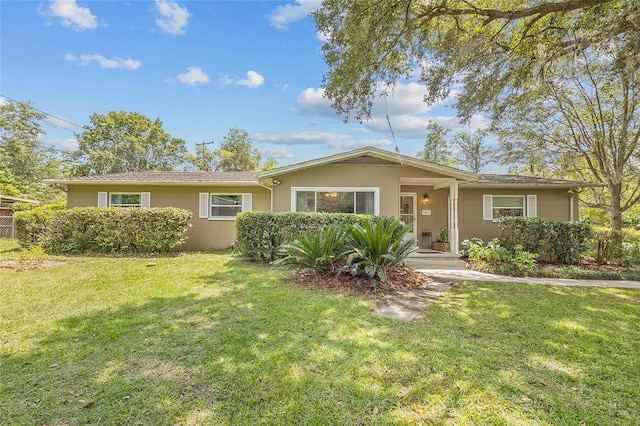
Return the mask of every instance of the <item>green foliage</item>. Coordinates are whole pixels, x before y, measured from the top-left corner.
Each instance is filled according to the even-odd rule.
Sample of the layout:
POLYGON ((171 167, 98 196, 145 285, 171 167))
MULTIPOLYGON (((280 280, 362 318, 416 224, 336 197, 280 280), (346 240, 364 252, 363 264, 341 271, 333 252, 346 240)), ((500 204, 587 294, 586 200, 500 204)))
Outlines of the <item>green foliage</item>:
POLYGON ((334 270, 339 263, 353 250, 345 245, 347 233, 342 225, 333 223, 319 230, 308 230, 301 235, 291 243, 287 243, 282 245, 279 251, 283 257, 274 261, 272 264, 277 267, 286 268, 308 268, 318 273, 334 270))
POLYGON ((454 137, 453 142, 459 149, 458 155, 459 161, 466 169, 476 173, 481 173, 485 166, 493 161, 491 159, 492 150, 485 146, 485 139, 486 133, 477 130, 474 134, 463 133, 459 133, 454 137))
POLYGON ((39 245, 20 251, 19 256, 20 261, 31 261, 33 260, 38 261, 45 260, 48 256, 45 251, 43 247, 39 245))
POLYGON ((110 111, 107 115, 94 114, 90 115, 91 126, 87 126, 83 132, 77 135, 78 145, 78 150, 69 154, 74 164, 74 174, 80 176, 100 174, 154 170, 172 170, 184 164, 187 156, 187 150, 183 139, 173 137, 164 131, 160 119, 152 120, 147 117, 135 112, 129 113, 122 111, 110 111))
POLYGON ((21 245, 27 249, 41 245, 46 251, 55 253, 92 251, 106 253, 148 253, 165 252, 183 243, 186 238, 186 232, 190 224, 191 212, 186 210, 171 208, 78 208, 67 210, 63 204, 54 204, 16 213, 15 218, 17 236, 21 245))
POLYGON ((247 131, 242 129, 232 128, 227 135, 224 136, 220 149, 215 150, 214 153, 217 162, 215 170, 228 171, 255 171, 271 169, 275 167, 275 160, 269 158, 265 164, 261 164, 262 159, 262 155, 259 150, 253 147, 253 143, 247 131))
POLYGON ((442 242, 444 243, 449 241, 449 233, 448 228, 441 228, 441 229, 438 236, 436 240, 438 242, 442 242))
POLYGON ((519 217, 505 217, 497 224, 503 231, 502 244, 509 249, 519 246, 528 252, 547 257, 552 263, 574 263, 579 261, 580 255, 586 251, 586 243, 591 234, 591 227, 585 223, 573 223, 562 221, 550 221, 539 218, 519 217))
POLYGON ((235 222, 236 236, 236 249, 246 258, 268 263, 280 257, 279 250, 282 244, 293 241, 306 231, 317 231, 331 224, 335 224, 344 226, 364 221, 372 216, 338 213, 334 214, 324 213, 280 212, 243 212, 238 215, 235 222))
POLYGON ((394 84, 418 73, 421 81, 426 87, 426 101, 430 104, 447 98, 454 86, 457 92, 457 107, 463 119, 470 119, 474 111, 483 110, 499 115, 505 108, 503 101, 506 96, 525 92, 530 85, 548 78, 554 64, 585 49, 606 46, 614 39, 624 44, 631 60, 640 49, 640 37, 633 24, 640 14, 638 2, 615 0, 592 2, 562 0, 551 2, 544 0, 518 1, 487 0, 471 4, 460 0, 419 2, 408 0, 379 0, 373 8, 370 1, 326 0, 313 14, 318 32, 327 36, 322 51, 329 70, 324 77, 325 94, 338 114, 361 121, 369 117, 376 97, 391 90, 394 84))
POLYGON ((456 160, 453 156, 450 146, 445 137, 451 130, 433 122, 430 122, 427 126, 427 137, 425 142, 424 149, 417 154, 417 157, 422 160, 441 165, 454 166, 456 165, 456 160))
POLYGON ((484 271, 516 276, 525 275, 533 271, 536 265, 537 254, 525 251, 522 246, 518 245, 508 248, 501 245, 499 240, 496 238, 484 245, 483 241, 475 238, 474 241, 467 240, 463 241, 463 245, 468 253, 468 259, 475 269, 484 271))
POLYGON ((65 209, 65 203, 56 203, 37 207, 30 210, 20 211, 14 213, 14 224, 17 238, 21 246, 27 249, 36 246, 41 245, 45 234, 49 228, 52 216, 57 212, 65 209))
POLYGON ((42 181, 47 178, 54 178, 60 176, 62 163, 55 150, 40 145, 40 138, 44 133, 39 122, 47 116, 35 110, 30 102, 21 101, 3 100, 0 104, 0 193, 45 201, 52 201, 59 194, 59 190, 49 186, 42 181))
POLYGON ((32 203, 24 202, 15 202, 11 205, 13 212, 15 212, 29 210, 31 210, 37 207, 37 205, 32 203))
POLYGON ((383 284, 387 278, 387 272, 389 268, 402 263, 415 247, 414 240, 402 238, 412 229, 411 225, 405 224, 399 220, 391 217, 383 217, 378 220, 367 220, 361 223, 356 223, 350 227, 348 241, 354 252, 348 256, 345 267, 353 276, 366 276, 370 281, 372 286, 376 286, 379 279, 383 284))
POLYGON ((92 251, 104 253, 160 253, 168 251, 185 242, 187 229, 190 225, 191 211, 174 208, 107 208, 87 207, 60 211, 52 216, 51 221, 43 239, 44 248, 52 252, 77 252, 92 251))

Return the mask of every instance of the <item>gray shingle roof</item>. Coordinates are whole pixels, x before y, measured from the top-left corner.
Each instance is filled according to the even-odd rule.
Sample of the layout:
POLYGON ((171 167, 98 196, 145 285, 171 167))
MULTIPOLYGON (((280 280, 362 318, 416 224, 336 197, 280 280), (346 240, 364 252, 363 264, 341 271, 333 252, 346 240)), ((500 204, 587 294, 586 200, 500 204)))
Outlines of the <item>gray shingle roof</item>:
POLYGON ((257 183, 256 173, 252 172, 214 172, 196 171, 192 172, 188 171, 147 171, 143 172, 130 172, 111 174, 55 179, 56 182, 93 183, 122 183, 131 182, 178 183, 257 183))
POLYGON ((487 185, 496 184, 531 185, 554 185, 577 186, 593 186, 593 184, 578 181, 555 179, 540 177, 535 177, 519 175, 497 174, 482 174, 479 180, 470 183, 471 185, 476 184, 483 184, 487 185))

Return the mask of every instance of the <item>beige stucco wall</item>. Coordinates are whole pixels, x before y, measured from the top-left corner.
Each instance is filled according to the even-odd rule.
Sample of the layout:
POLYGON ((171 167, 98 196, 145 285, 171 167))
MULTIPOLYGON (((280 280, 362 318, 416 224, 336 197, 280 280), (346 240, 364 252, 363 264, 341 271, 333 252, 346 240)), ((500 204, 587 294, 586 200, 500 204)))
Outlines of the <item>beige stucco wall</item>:
POLYGON ((410 167, 403 167, 399 165, 331 164, 276 176, 280 183, 274 190, 274 211, 291 211, 291 188, 296 187, 378 187, 380 192, 380 215, 398 217, 400 211, 399 206, 399 195, 401 191, 400 177, 445 177, 440 175, 410 167))
POLYGON ((150 192, 150 201, 151 207, 177 207, 193 211, 192 225, 187 234, 188 238, 185 244, 181 249, 194 250, 202 250, 224 248, 229 247, 235 240, 235 220, 216 220, 202 219, 198 218, 199 204, 199 193, 203 192, 218 193, 252 193, 252 203, 253 211, 270 211, 270 191, 262 187, 256 186, 226 186, 222 187, 208 186, 137 186, 93 185, 89 186, 75 185, 69 185, 67 197, 67 208, 97 206, 98 192, 150 192))
MULTIPOLYGON (((458 204, 459 216, 459 229, 460 241, 474 237, 478 237, 486 241, 502 235, 501 231, 493 221, 483 221, 483 194, 500 195, 537 195, 537 217, 549 220, 570 220, 570 195, 566 189, 470 189, 460 188, 458 204)), ((578 210, 577 197, 574 197, 574 219, 578 217, 578 210)))

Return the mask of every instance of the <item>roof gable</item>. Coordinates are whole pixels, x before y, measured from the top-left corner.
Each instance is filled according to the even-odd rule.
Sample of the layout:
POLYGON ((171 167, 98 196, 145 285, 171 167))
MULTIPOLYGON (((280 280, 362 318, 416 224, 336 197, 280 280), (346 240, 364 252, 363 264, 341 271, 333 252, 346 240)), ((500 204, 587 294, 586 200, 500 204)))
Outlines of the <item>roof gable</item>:
POLYGON ((257 178, 269 178, 278 176, 284 174, 329 164, 398 164, 404 166, 409 166, 424 170, 433 172, 461 180, 466 181, 474 181, 481 177, 474 173, 432 163, 407 156, 372 147, 365 147, 333 155, 277 168, 267 171, 261 172, 257 174, 257 178))

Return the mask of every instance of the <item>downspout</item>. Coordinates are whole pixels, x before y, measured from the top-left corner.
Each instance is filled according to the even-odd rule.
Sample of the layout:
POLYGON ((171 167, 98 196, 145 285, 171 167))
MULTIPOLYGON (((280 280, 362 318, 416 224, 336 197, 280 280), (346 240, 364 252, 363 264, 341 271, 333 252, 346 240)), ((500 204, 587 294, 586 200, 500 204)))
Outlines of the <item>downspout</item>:
POLYGON ((262 183, 261 180, 258 180, 258 184, 262 187, 268 189, 270 192, 270 212, 273 212, 274 199, 273 188, 273 184, 272 184, 269 186, 262 183))

